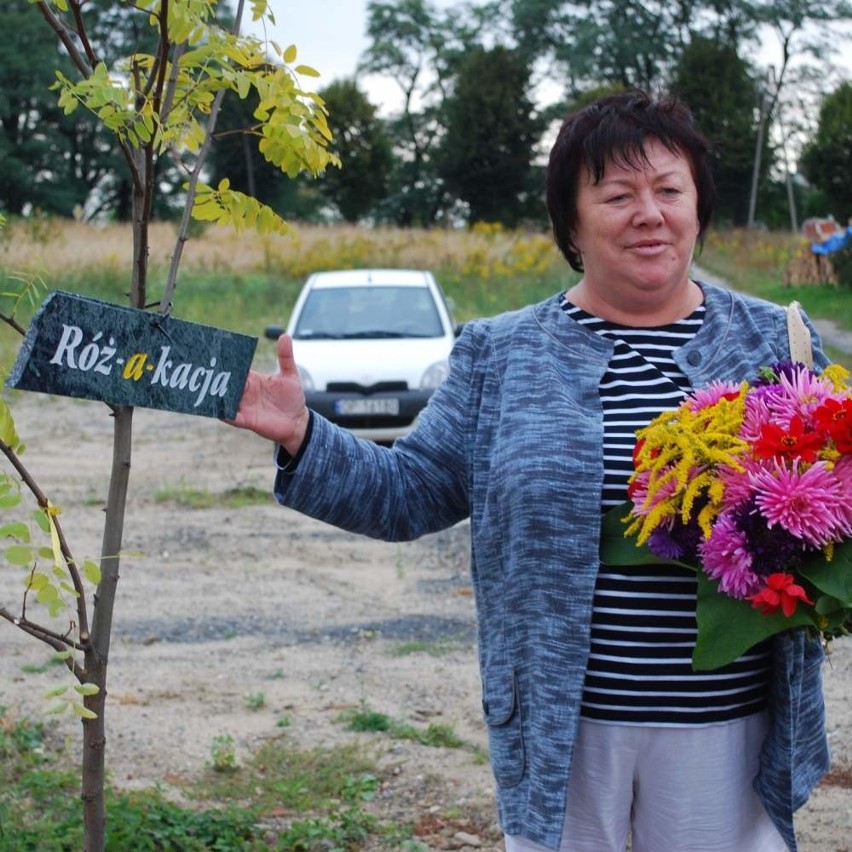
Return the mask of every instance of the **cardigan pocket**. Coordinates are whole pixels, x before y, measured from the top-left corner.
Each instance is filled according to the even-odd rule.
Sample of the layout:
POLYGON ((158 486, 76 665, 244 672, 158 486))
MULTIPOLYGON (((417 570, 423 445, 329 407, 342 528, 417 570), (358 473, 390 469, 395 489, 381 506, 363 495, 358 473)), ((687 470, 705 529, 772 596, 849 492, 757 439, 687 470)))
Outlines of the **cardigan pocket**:
POLYGON ((482 704, 485 721, 488 727, 490 762, 497 784, 504 788, 515 786, 521 781, 525 767, 525 753, 522 729, 522 718, 516 672, 511 667, 498 666, 491 669, 483 679, 483 697, 482 704))

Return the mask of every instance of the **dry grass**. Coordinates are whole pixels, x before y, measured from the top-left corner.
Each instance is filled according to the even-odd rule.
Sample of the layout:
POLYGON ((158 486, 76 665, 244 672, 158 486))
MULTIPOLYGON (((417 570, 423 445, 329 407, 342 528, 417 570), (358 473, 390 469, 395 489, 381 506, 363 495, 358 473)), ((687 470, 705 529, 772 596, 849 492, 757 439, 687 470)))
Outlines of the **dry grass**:
MULTIPOLYGON (((562 264, 549 234, 508 232, 494 226, 480 226, 470 230, 370 229, 353 226, 295 226, 287 236, 262 236, 214 227, 205 228, 186 243, 181 270, 203 273, 271 273, 299 279, 318 268, 374 266, 427 268, 463 276, 547 275, 562 264)), ((99 226, 84 223, 47 220, 29 220, 10 223, 0 237, 0 269, 39 274, 47 280, 97 267, 100 273, 111 270, 123 278, 131 260, 132 234, 130 226, 114 224, 99 226)), ((166 270, 175 249, 176 227, 169 223, 154 223, 150 228, 150 270, 166 270)))

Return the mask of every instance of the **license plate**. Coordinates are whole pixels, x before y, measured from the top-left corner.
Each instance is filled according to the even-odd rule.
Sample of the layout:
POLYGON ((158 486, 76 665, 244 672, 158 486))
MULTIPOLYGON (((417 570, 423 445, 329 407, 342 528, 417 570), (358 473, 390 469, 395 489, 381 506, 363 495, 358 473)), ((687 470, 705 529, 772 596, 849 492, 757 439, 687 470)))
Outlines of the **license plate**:
POLYGON ((337 414, 350 416, 365 415, 390 415, 394 416, 399 414, 399 400, 395 398, 367 398, 343 399, 335 401, 335 410, 337 414))

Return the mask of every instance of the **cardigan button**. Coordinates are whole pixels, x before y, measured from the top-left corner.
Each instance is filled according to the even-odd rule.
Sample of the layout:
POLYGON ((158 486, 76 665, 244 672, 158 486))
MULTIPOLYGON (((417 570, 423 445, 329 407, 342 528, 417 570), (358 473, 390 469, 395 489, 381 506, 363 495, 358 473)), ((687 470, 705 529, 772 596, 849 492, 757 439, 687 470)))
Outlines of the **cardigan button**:
POLYGON ((702 360, 702 354, 698 351, 694 350, 687 353, 687 361, 690 365, 694 366, 698 366, 702 360))

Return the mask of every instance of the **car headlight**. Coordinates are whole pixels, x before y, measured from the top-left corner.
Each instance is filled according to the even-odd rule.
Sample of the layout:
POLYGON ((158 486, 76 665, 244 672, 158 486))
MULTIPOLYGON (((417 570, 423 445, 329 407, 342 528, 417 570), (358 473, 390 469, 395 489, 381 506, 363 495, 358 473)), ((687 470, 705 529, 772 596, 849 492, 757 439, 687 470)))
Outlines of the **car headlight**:
POLYGON ((308 372, 302 367, 297 365, 297 369, 302 386, 304 391, 312 391, 315 389, 313 380, 308 372))
POLYGON ((420 385, 421 390, 434 390, 445 380, 449 372, 449 365, 448 360, 444 359, 429 366, 423 375, 420 385))

